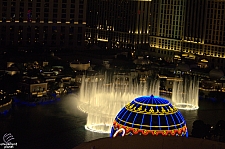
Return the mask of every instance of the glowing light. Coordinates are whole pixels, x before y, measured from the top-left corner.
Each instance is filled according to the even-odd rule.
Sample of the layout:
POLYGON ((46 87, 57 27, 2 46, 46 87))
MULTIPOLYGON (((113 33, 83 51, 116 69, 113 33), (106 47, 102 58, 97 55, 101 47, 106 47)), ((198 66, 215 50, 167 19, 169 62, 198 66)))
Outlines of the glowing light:
POLYGON ((204 59, 202 59, 201 62, 206 62, 207 64, 208 60, 204 59))
POLYGON ((117 115, 113 123, 112 129, 111 132, 110 137, 115 137, 119 133, 121 128, 125 129, 125 135, 123 136, 130 135, 152 135, 175 136, 184 136, 188 137, 188 133, 185 120, 184 119, 180 112, 167 100, 163 98, 156 96, 150 95, 152 96, 146 96, 138 97, 125 106, 117 115), (128 110, 133 108, 133 111, 128 110), (150 112, 147 115, 146 112, 150 112), (139 102, 134 102, 137 101, 139 102))
POLYGON ((122 132, 122 136, 124 136, 126 131, 125 130, 124 128, 121 128, 115 132, 113 136, 114 137, 115 137, 119 134, 117 133, 120 133, 122 132))
POLYGON ((177 81, 179 80, 174 80, 173 85, 172 99, 172 103, 179 109, 188 110, 195 110, 199 108, 198 104, 198 100, 199 96, 198 97, 199 89, 199 85, 198 78, 194 77, 195 78, 182 78, 184 79, 177 81))
POLYGON ((111 127, 104 127, 110 125, 111 125, 115 117, 121 109, 123 107, 129 102, 133 99, 139 96, 153 94, 159 95, 159 80, 151 79, 149 78, 146 83, 138 84, 134 83, 128 79, 127 80, 124 78, 130 78, 126 75, 113 75, 113 77, 109 77, 106 75, 100 76, 95 76, 87 78, 83 77, 80 89, 79 101, 78 108, 79 110, 88 114, 87 119, 86 129, 91 131, 98 132, 102 133, 103 130, 108 133, 110 133, 111 127), (120 77, 122 79, 116 79, 120 77), (98 78, 97 80, 96 82, 96 78, 98 78), (92 127, 97 126, 99 127, 92 127), (109 79, 112 78, 112 80, 109 79))
POLYGON ((98 133, 110 133, 109 128, 113 127, 111 126, 113 125, 105 124, 93 124, 91 125, 85 125, 85 128, 86 130, 98 133))
POLYGON ((8 105, 12 103, 12 100, 9 101, 9 102, 2 105, 0 105, 0 108, 8 105))
POLYGON ((103 39, 99 38, 96 40, 104 42, 108 42, 108 40, 107 39, 103 39))
POLYGON ((187 110, 196 110, 200 107, 196 106, 192 105, 193 104, 183 103, 176 103, 175 105, 178 109, 187 110))

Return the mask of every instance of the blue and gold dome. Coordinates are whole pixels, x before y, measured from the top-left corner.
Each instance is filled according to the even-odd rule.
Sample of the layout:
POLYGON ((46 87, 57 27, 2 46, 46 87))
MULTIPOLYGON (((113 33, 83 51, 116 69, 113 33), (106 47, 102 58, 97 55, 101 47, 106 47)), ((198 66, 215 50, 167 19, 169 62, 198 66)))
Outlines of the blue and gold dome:
POLYGON ((178 109, 172 105, 169 101, 163 98, 156 96, 150 95, 152 96, 145 96, 139 97, 135 99, 130 103, 129 103, 119 112, 114 121, 110 136, 111 137, 115 137, 119 135, 121 136, 128 135, 153 135, 174 136, 188 136, 188 133, 185 120, 178 109))

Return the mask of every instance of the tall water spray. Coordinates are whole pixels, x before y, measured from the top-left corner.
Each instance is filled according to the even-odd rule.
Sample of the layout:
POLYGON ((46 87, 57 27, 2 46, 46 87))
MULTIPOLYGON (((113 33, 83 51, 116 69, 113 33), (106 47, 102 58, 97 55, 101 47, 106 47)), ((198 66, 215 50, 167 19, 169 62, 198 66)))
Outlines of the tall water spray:
POLYGON ((178 109, 191 110, 195 110, 199 108, 198 103, 199 105, 199 79, 196 77, 187 76, 183 78, 177 78, 173 83, 172 97, 172 101, 174 104, 178 109))
POLYGON ((79 96, 79 104, 78 108, 82 111, 88 114, 87 119, 87 123, 85 127, 87 129, 95 132, 106 133, 110 133, 112 123, 114 119, 117 114, 121 109, 123 107, 132 100, 138 96, 149 95, 153 94, 157 96, 159 95, 159 87, 160 83, 158 79, 152 78, 146 78, 145 82, 134 81, 135 79, 128 75, 113 75, 113 76, 105 74, 104 76, 83 77, 79 96))

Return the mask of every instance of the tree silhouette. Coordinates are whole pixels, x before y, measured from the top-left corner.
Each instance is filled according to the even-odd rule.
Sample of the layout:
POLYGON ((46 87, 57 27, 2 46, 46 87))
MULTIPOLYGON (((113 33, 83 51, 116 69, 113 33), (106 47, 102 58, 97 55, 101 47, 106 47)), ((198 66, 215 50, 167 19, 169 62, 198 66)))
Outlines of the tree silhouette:
POLYGON ((210 127, 211 129, 210 125, 206 125, 202 120, 197 120, 193 122, 192 130, 191 135, 192 133, 192 137, 201 138, 211 137, 210 136, 210 127))
POLYGON ((219 137, 219 141, 221 142, 225 142, 225 121, 223 120, 219 120, 216 125, 215 127, 215 131, 214 135, 218 137, 219 137))
POLYGON ((12 76, 8 74, 5 74, 2 79, 2 85, 3 85, 2 89, 8 94, 10 94, 15 93, 18 88, 18 83, 21 77, 20 74, 16 74, 12 76))

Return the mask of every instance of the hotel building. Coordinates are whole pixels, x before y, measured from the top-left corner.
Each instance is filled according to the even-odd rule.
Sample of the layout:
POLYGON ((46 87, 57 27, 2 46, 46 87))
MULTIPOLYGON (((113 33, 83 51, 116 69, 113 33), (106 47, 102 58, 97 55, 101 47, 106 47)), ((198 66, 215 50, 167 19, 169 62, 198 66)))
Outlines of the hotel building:
POLYGON ((94 44, 98 44, 100 47, 109 49, 118 48, 126 48, 135 49, 137 44, 148 44, 149 40, 150 20, 150 15, 151 15, 150 11, 151 3, 149 3, 151 0, 119 0, 88 0, 87 7, 87 24, 86 39, 89 43, 94 44))
MULTIPOLYGON (((85 37, 88 42, 92 44, 96 44, 103 48, 129 48, 138 51, 138 50, 142 51, 143 46, 139 45, 148 45, 150 53, 163 58, 169 61, 173 61, 175 57, 179 59, 183 57, 182 56, 188 59, 196 59, 200 61, 206 58, 209 67, 218 67, 225 70, 225 8, 225 0, 132 0, 122 0, 118 1, 112 0, 88 0, 87 13, 87 29, 85 37)), ((147 54, 145 50, 143 54, 147 54)))
POLYGON ((86 24, 86 0, 0 0, 0 41, 1 48, 14 47, 23 47, 20 49, 24 49, 24 47, 41 46, 53 48, 64 48, 72 50, 76 48, 82 47, 84 44, 84 36, 86 24))
POLYGON ((170 50, 173 54, 171 55, 179 55, 183 54, 187 57, 192 58, 198 57, 198 59, 206 59, 210 62, 208 67, 218 67, 225 70, 224 63, 225 65, 225 54, 224 56, 225 48, 225 41, 224 12, 225 0, 162 0, 154 3, 160 3, 157 7, 153 7, 157 10, 152 12, 153 16, 157 16, 152 18, 154 20, 158 20, 157 23, 153 23, 150 38, 150 46, 156 48, 156 53, 159 53, 166 58, 170 50), (176 28, 168 28, 176 22, 176 28), (161 19, 165 22, 159 22, 161 19), (172 34, 168 36, 167 32, 172 34), (167 16, 170 15, 170 18, 167 16), (156 27, 154 26, 159 25, 156 27), (157 30, 157 32, 154 31, 157 30))
POLYGON ((184 36, 184 30, 185 26, 184 22, 185 18, 185 12, 186 8, 185 4, 186 0, 154 0, 152 1, 151 14, 151 22, 150 35, 150 39, 149 44, 150 42, 151 51, 155 52, 158 56, 163 57, 168 60, 172 62, 175 53, 181 51, 182 51, 182 43, 184 36))

